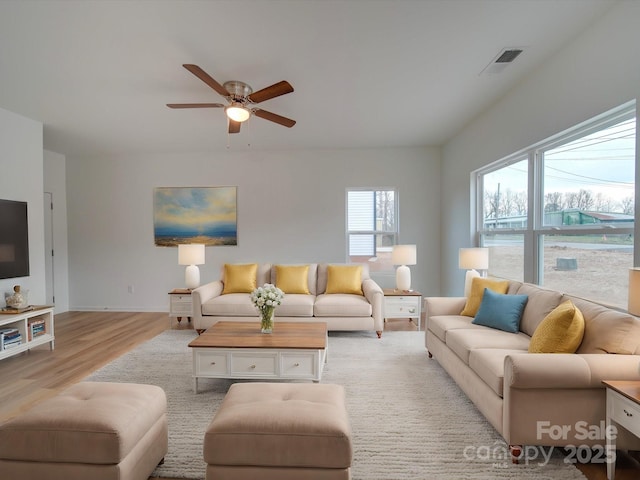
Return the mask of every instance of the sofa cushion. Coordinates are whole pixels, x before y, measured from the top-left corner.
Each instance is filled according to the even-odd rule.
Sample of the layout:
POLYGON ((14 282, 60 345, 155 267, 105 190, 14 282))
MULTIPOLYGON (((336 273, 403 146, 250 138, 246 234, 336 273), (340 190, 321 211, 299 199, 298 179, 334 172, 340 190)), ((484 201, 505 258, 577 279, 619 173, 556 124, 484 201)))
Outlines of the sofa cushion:
POLYGON ((541 322, 532 336, 528 351, 531 353, 575 353, 582 341, 584 330, 584 319, 582 314, 570 300, 566 300, 557 307, 549 314, 541 322))
POLYGON ((511 295, 496 293, 489 289, 485 288, 483 299, 472 324, 482 325, 512 333, 518 333, 523 310, 528 299, 527 295, 511 295))
POLYGON ((486 278, 474 278, 472 282, 471 291, 470 295, 466 302, 465 306, 460 315, 475 317, 476 314, 481 304, 485 288, 491 289, 492 291, 503 294, 506 293, 509 285, 508 281, 493 280, 486 278))
POLYGON ((503 397, 504 373, 504 360, 506 356, 511 354, 526 353, 524 350, 489 348, 479 348, 471 351, 469 357, 469 366, 499 397, 503 397))
POLYGON ((561 303, 562 294, 558 292, 538 287, 539 286, 524 283, 520 285, 516 293, 522 295, 526 295, 529 297, 523 313, 520 326, 520 330, 530 336, 533 335, 537 327, 547 315, 561 303))
POLYGON ((309 265, 274 265, 275 275, 275 285, 279 288, 286 294, 310 294, 308 283, 309 265))
POLYGON ((281 304, 275 310, 276 321, 278 317, 309 317, 313 316, 315 297, 314 295, 306 294, 285 294, 281 304))
MULTIPOLYGON (((207 301, 202 304, 202 314, 213 316, 238 316, 242 317, 253 316, 257 318, 259 314, 257 309, 251 301, 250 296, 246 293, 234 293, 217 296, 207 301)), ((276 315, 280 313, 277 310, 276 315)))
POLYGON ((531 338, 521 332, 514 334, 485 327, 479 329, 457 329, 447 331, 446 338, 446 344, 464 363, 468 365, 470 352, 475 349, 482 348, 509 349, 527 351, 530 339, 531 338))
POLYGON ((576 297, 565 296, 564 299, 569 299, 579 308, 583 315, 585 323, 584 337, 576 353, 603 353, 626 354, 640 354, 640 319, 624 312, 620 312, 576 297))
POLYGON ((463 328, 470 329, 474 328, 479 329, 486 328, 480 325, 474 325, 471 317, 456 315, 443 315, 439 316, 428 317, 427 324, 427 329, 441 340, 446 343, 446 332, 450 330, 463 328))
POLYGON ((365 297, 360 295, 344 294, 323 294, 317 296, 313 310, 316 317, 367 317, 372 315, 372 307, 365 297))
POLYGON ((317 271, 317 294, 327 293, 326 292, 328 276, 328 270, 329 266, 334 265, 357 265, 361 266, 361 278, 363 282, 366 279, 370 278, 369 273, 369 267, 368 263, 356 264, 319 264, 317 271))
POLYGON ((224 264, 224 286, 222 294, 243 293, 251 293, 256 287, 257 264, 224 264))
POLYGON ((327 286, 324 294, 344 294, 363 295, 362 288, 362 267, 359 265, 329 265, 327 268, 327 286))

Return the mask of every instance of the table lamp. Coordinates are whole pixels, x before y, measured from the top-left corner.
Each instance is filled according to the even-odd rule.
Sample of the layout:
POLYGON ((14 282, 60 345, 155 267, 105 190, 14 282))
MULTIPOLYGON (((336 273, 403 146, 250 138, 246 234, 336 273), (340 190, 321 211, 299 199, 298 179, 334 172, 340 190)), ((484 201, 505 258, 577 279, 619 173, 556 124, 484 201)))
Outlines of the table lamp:
POLYGON ((411 275, 409 267, 406 265, 415 265, 417 260, 416 245, 394 245, 392 251, 392 263, 395 265, 399 265, 396 271, 396 290, 410 291, 411 283, 411 275))
POLYGON ((628 312, 633 315, 640 316, 640 268, 631 268, 629 271, 629 279, 628 302, 628 312))
POLYGON ((179 244, 178 247, 179 265, 186 265, 185 274, 185 283, 187 288, 192 289, 197 288, 200 283, 200 274, 198 266, 205 263, 205 244, 179 244))
POLYGON ((465 277, 464 295, 468 297, 471 290, 471 284, 474 277, 486 276, 486 270, 488 269, 489 261, 489 252, 488 248, 480 247, 475 247, 471 248, 459 248, 459 268, 467 270, 465 277), (481 270, 482 274, 477 271, 477 270, 481 270))

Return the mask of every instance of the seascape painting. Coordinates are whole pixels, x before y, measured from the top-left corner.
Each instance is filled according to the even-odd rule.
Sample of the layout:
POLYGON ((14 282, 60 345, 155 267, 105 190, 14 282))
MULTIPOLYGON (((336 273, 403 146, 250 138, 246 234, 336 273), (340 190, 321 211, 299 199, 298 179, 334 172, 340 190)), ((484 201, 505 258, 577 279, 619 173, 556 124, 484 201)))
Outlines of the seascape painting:
POLYGON ((159 187, 154 189, 154 237, 156 246, 176 246, 180 244, 198 243, 208 246, 231 245, 237 245, 237 186, 223 186, 221 187, 159 187))

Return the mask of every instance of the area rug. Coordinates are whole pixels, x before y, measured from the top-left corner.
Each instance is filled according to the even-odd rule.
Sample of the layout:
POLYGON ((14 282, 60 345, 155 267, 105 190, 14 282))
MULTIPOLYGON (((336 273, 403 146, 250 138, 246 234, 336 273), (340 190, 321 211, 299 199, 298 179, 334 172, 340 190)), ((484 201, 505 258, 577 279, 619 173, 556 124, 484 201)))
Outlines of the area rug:
MULTIPOLYGON (((563 462, 564 457, 554 450, 549 461, 543 458, 549 451, 528 452, 528 459, 520 465, 511 464, 506 444, 435 360, 427 358, 423 332, 399 332, 389 331, 378 340, 374 332, 330 332, 328 358, 321 383, 336 383, 346 387, 347 405, 352 425, 354 453, 351 476, 355 480, 493 479, 569 480, 586 478, 573 466, 563 462)), ((201 456, 204 432, 232 382, 228 380, 200 379, 198 394, 193 393, 192 358, 188 343, 196 334, 189 330, 169 330, 148 341, 89 376, 84 380, 155 384, 162 387, 168 396, 169 450, 164 463, 155 470, 154 476, 175 478, 204 479, 205 464, 201 456)))

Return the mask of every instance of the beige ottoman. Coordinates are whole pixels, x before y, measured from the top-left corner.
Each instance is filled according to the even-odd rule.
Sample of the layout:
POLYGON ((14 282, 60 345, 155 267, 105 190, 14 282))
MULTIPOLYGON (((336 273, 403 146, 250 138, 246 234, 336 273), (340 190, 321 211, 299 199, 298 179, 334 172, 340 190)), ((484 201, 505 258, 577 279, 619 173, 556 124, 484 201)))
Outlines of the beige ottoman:
POLYGON ((345 394, 342 386, 326 384, 266 383, 241 383, 232 385, 206 432, 204 442, 204 459, 207 464, 206 480, 346 480, 350 478, 350 469, 352 458, 351 429, 345 406, 345 394))
POLYGON ((56 396, 34 406, 31 410, 0 425, 0 479, 95 480, 146 480, 167 453, 168 439, 165 392, 158 386, 116 383, 80 382, 56 396))

